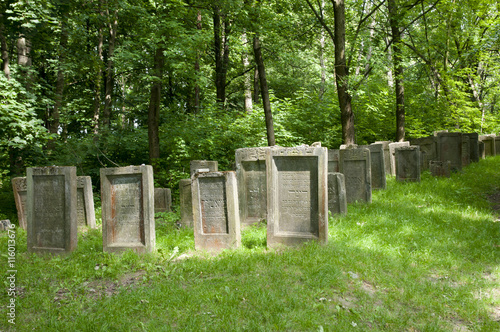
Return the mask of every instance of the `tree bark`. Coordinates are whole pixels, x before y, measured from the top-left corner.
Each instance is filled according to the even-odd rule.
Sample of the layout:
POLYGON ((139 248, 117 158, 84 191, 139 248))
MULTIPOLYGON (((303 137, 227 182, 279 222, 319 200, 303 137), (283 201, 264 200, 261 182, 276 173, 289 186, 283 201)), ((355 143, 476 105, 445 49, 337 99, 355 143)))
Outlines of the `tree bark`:
MULTIPOLYGON (((194 104, 194 112, 195 114, 199 112, 200 110, 200 87, 197 80, 196 79, 194 93, 195 93, 194 104)), ((200 57, 198 50, 197 52, 195 64, 195 75, 198 77, 200 74, 200 67, 199 63, 200 57)), ((202 18, 201 11, 198 11, 197 16, 197 22, 196 26, 198 31, 202 31, 202 18)))
MULTIPOLYGON (((244 98, 245 111, 247 114, 251 114, 253 109, 252 95, 251 86, 251 78, 250 74, 246 73, 245 76, 244 80, 245 94, 244 92, 245 100, 244 98)), ((250 64, 249 61, 249 57, 246 48, 242 55, 242 60, 244 68, 246 71, 250 64)), ((242 42, 245 48, 247 46, 248 41, 246 31, 244 31, 242 35, 242 42)))
POLYGON ((334 32, 335 54, 335 70, 337 90, 340 108, 341 110, 342 136, 344 144, 348 145, 355 144, 355 139, 354 116, 351 103, 351 96, 348 90, 348 84, 349 72, 346 64, 345 43, 345 5, 344 0, 332 0, 334 8, 334 15, 335 27, 334 32))
POLYGON ((260 41, 258 36, 259 35, 255 34, 253 42, 254 55, 259 74, 260 86, 263 103, 263 108, 264 108, 266 124, 268 145, 273 146, 275 145, 275 141, 272 114, 268 89, 263 58, 262 58, 260 41))
POLYGON ((229 21, 225 15, 222 15, 219 7, 215 5, 213 9, 214 37, 215 69, 215 75, 216 95, 217 101, 223 109, 226 96, 225 88, 226 84, 227 68, 229 60, 229 54, 228 35, 230 31, 229 21))
POLYGON ((404 93, 404 86, 403 79, 404 69, 402 63, 401 37, 401 33, 399 27, 399 19, 396 2, 395 0, 388 0, 388 4, 389 18, 393 40, 392 44, 395 81, 396 103, 396 142, 402 142, 405 138, 405 116, 404 93))
POLYGON ((116 40, 116 36, 118 23, 118 18, 117 16, 118 12, 116 9, 111 18, 108 9, 108 18, 111 20, 109 24, 109 31, 110 33, 108 50, 107 59, 106 82, 105 87, 105 100, 104 107, 102 115, 102 123, 104 127, 109 127, 111 120, 111 113, 113 93, 114 81, 114 63, 113 58, 116 40))
POLYGON ((162 48, 158 48, 155 53, 154 60, 154 70, 153 70, 155 79, 151 87, 151 92, 148 113, 148 130, 149 152, 149 162, 155 169, 156 163, 160 156, 159 141, 159 126, 160 114, 161 92, 164 63, 164 56, 162 48))
MULTIPOLYGON (((101 108, 101 91, 103 76, 103 38, 103 28, 101 24, 99 24, 98 31, 97 54, 97 59, 98 63, 97 68, 97 72, 95 76, 94 95, 93 110, 93 123, 94 127, 93 130, 96 140, 99 133, 100 124, 101 108)), ((99 0, 99 11, 101 16, 104 16, 104 14, 101 10, 102 6, 102 0, 99 0)))
POLYGON ((1 58, 2 60, 1 69, 4 73, 8 81, 9 79, 10 81, 10 69, 9 60, 10 62, 7 43, 4 31, 5 30, 3 22, 3 14, 0 13, 0 36, 1 58))
POLYGON ((253 79, 253 102, 257 104, 258 104, 260 100, 259 95, 260 97, 260 84, 258 68, 256 65, 254 72, 253 79))

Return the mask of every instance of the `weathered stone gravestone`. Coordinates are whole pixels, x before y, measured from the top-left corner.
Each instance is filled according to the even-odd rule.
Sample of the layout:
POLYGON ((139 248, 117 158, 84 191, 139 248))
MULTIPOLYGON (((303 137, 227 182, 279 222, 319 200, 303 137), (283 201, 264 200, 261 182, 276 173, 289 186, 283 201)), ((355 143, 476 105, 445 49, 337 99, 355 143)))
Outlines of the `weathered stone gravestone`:
POLYGON ((27 186, 26 177, 17 177, 12 179, 13 192, 16 206, 18 219, 19 223, 19 227, 25 230, 27 229, 27 218, 26 214, 27 214, 26 208, 27 192, 27 186))
POLYGON ((388 173, 389 175, 392 174, 391 165, 391 155, 389 147, 389 144, 393 142, 390 141, 377 141, 374 143, 372 143, 372 145, 377 144, 382 144, 383 148, 384 158, 385 172, 386 176, 388 173))
POLYGON ((494 141, 495 139, 495 155, 496 155, 500 154, 500 136, 495 136, 494 141))
POLYGON ((218 251, 223 249, 238 248, 241 244, 240 223, 238 202, 237 185, 235 172, 230 171, 228 172, 215 172, 197 173, 192 178, 192 193, 195 247, 197 250, 218 251))
POLYGON ((323 243, 327 243, 328 231, 328 182, 327 149, 322 147, 299 146, 301 147, 286 148, 272 147, 267 151, 266 162, 268 203, 267 208, 267 247, 276 247, 280 245, 297 245, 310 240, 316 240, 323 243))
POLYGON ((76 167, 39 167, 27 168, 27 244, 28 252, 47 253, 61 254, 73 251, 77 246, 77 194, 76 167))
POLYGON ((345 183, 345 179, 343 174, 338 172, 328 172, 328 210, 333 214, 347 214, 347 205, 345 183))
POLYGON ((329 150, 328 151, 328 172, 331 173, 340 172, 339 159, 340 161, 340 150, 338 149, 331 149, 329 150))
POLYGON ((485 155, 486 157, 490 156, 494 156, 496 155, 495 136, 491 135, 483 135, 479 136, 479 138, 484 144, 484 149, 485 155))
POLYGON ((462 167, 466 167, 467 166, 470 164, 470 140, 468 136, 462 134, 462 167))
POLYGON ((396 170, 396 180, 402 182, 408 181, 413 182, 420 182, 420 150, 419 146, 405 146, 396 148, 395 152, 396 170))
POLYGON ((448 130, 442 130, 438 131, 435 131, 434 130, 433 135, 437 137, 440 133, 448 133, 448 130))
POLYGON ((396 174, 395 152, 395 149, 399 147, 410 146, 410 142, 406 141, 404 142, 398 142, 390 143, 389 146, 390 155, 391 171, 391 175, 395 176, 396 174))
POLYGON ((104 168, 100 170, 102 206, 102 213, 103 251, 108 252, 122 252, 130 249, 138 253, 151 252, 155 250, 154 194, 153 168, 149 165, 112 168, 104 168))
POLYGON ((191 161, 190 162, 190 175, 193 176, 197 171, 206 172, 214 172, 218 171, 218 162, 216 161, 200 160, 193 160, 191 161))
POLYGON ((235 150, 236 174, 238 186, 238 190, 240 217, 241 226, 245 226, 259 222, 267 218, 267 193, 266 170, 265 160, 267 147, 257 147, 253 148, 243 148, 235 150))
POLYGON ((478 148, 479 158, 481 159, 485 159, 485 146, 484 142, 483 142, 479 140, 478 143, 478 148))
POLYGON ((160 212, 170 212, 171 210, 172 201, 171 196, 171 190, 168 188, 155 188, 154 191, 154 209, 155 213, 160 212))
POLYGON ((421 169, 426 171, 429 167, 429 161, 437 159, 437 138, 434 136, 430 136, 428 137, 418 138, 410 140, 410 145, 415 146, 420 146, 421 162, 421 169))
POLYGON ((359 147, 366 148, 370 151, 371 169, 371 177, 372 189, 386 189, 386 182, 385 163, 383 145, 381 144, 370 144, 372 145, 361 146, 359 147))
POLYGON ((433 176, 442 177, 450 177, 451 169, 451 165, 450 161, 443 162, 441 161, 430 161, 429 164, 429 169, 431 173, 433 176))
POLYGON ((450 161, 452 171, 460 171, 462 168, 462 133, 454 133, 442 132, 438 134, 438 159, 443 162, 450 161))
POLYGON ((96 228, 95 212, 92 187, 91 176, 77 176, 77 223, 78 227, 85 227, 96 228))
POLYGON ((470 162, 478 162, 479 160, 479 150, 478 137, 479 137, 477 133, 465 133, 467 134, 463 134, 463 136, 467 136, 469 138, 469 142, 470 156, 469 155, 470 162))
POLYGON ((193 211, 192 200, 191 183, 192 185, 191 179, 181 179, 179 182, 179 199, 180 207, 181 223, 182 227, 193 227, 193 211))
POLYGON ((357 148, 359 146, 356 144, 351 144, 347 145, 345 144, 341 144, 339 148, 340 150, 353 148, 357 148))
POLYGON ((0 220, 0 231, 4 231, 10 229, 12 226, 11 222, 9 222, 11 221, 7 219, 5 220, 0 220))
POLYGON ((340 172, 345 176, 346 198, 348 204, 356 201, 362 201, 371 203, 372 192, 371 177, 371 164, 370 151, 365 148, 360 148, 356 149, 346 149, 340 151, 340 172))

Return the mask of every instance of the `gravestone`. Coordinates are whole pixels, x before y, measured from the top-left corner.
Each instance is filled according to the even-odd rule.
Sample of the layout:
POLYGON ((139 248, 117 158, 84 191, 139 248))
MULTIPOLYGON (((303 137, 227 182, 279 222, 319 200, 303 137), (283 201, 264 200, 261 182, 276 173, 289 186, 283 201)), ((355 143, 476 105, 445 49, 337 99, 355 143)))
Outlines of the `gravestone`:
POLYGON ((170 212, 171 210, 172 201, 171 196, 171 190, 168 188, 155 188, 154 191, 154 209, 155 213, 160 212, 170 212))
POLYGON ((372 192, 371 185, 371 164, 370 151, 365 148, 360 148, 356 149, 346 149, 340 151, 340 172, 345 176, 346 198, 348 204, 356 201, 362 201, 371 203, 372 192))
POLYGON ((469 165, 470 163, 470 140, 468 136, 463 134, 462 135, 462 167, 465 167, 469 165))
POLYGON ((391 157, 389 146, 390 143, 393 143, 390 141, 377 141, 374 143, 371 144, 382 144, 383 148, 384 158, 385 172, 386 176, 387 174, 390 175, 392 174, 391 165, 391 157))
POLYGON ((339 148, 340 150, 347 149, 357 148, 359 146, 356 144, 341 144, 339 148))
POLYGON ((329 173, 340 172, 339 162, 340 156, 340 150, 338 149, 331 149, 329 150, 328 151, 328 171, 329 173))
POLYGON ((413 182, 420 182, 420 146, 402 146, 395 149, 396 173, 396 180, 402 182, 408 181, 413 182))
POLYGON ((193 227, 193 211, 192 200, 191 183, 191 179, 181 179, 179 182, 179 199, 180 207, 181 223, 180 221, 182 227, 193 227))
POLYGON ((406 141, 404 142, 398 142, 390 143, 389 146, 390 155, 391 169, 391 175, 395 176, 396 174, 395 152, 395 149, 399 147, 410 146, 410 142, 406 141))
POLYGON ((496 136, 494 137, 495 143, 495 155, 499 155, 500 153, 500 136, 496 136))
POLYGON ((192 193, 195 247, 197 250, 218 251, 223 249, 238 248, 241 244, 240 223, 238 202, 237 185, 235 172, 230 171, 228 172, 215 172, 197 173, 192 178, 192 193))
POLYGON ((104 252, 122 252, 130 249, 138 253, 151 252, 155 250, 154 194, 153 173, 152 166, 148 165, 111 168, 101 168, 100 173, 101 185, 103 248, 104 252))
POLYGON ((483 142, 479 140, 478 143, 478 148, 479 158, 481 159, 485 159, 485 146, 484 142, 483 142))
POLYGON ((443 162, 441 161, 430 161, 429 164, 429 169, 431 173, 433 176, 442 177, 450 177, 451 169, 451 165, 450 161, 443 162))
POLYGON ((90 176, 77 176, 77 223, 78 227, 85 227, 96 228, 95 212, 91 178, 90 176))
POLYGON ((27 210, 27 244, 28 252, 61 254, 73 251, 77 246, 77 188, 76 167, 31 167, 27 168, 27 200, 26 204, 27 210))
POLYGON ((434 130, 433 135, 437 137, 440 133, 448 133, 448 130, 442 130, 438 131, 435 131, 434 130))
POLYGON ((216 161, 200 160, 193 160, 191 161, 190 162, 190 175, 193 176, 197 171, 208 172, 214 172, 218 171, 218 162, 216 161))
POLYGON ((450 161, 452 171, 460 171, 462 168, 462 133, 454 133, 442 132, 438 134, 438 159, 443 162, 450 161))
POLYGON ((328 166, 327 149, 322 147, 298 146, 300 147, 286 148, 272 147, 267 152, 266 158, 267 188, 268 201, 267 210, 267 246, 272 248, 282 245, 297 245, 310 240, 315 240, 326 244, 328 235, 328 166))
POLYGON ((477 133, 465 133, 467 134, 463 134, 463 136, 467 136, 469 138, 469 142, 470 156, 469 155, 470 162, 478 162, 479 160, 479 150, 478 137, 479 137, 477 133))
POLYGON ((420 146, 421 162, 421 169, 426 171, 429 167, 429 161, 437 159, 437 138, 434 136, 412 139, 409 141, 412 146, 420 146))
POLYGON ((0 231, 4 231, 10 229, 11 229, 12 225, 9 219, 5 219, 7 220, 0 220, 0 231))
POLYGON ((484 144, 484 149, 485 155, 486 157, 490 156, 494 156, 496 155, 495 136, 491 135, 483 135, 479 136, 479 138, 484 144))
POLYGON ((343 174, 338 172, 328 172, 328 210, 333 214, 347 214, 347 205, 345 183, 345 179, 343 174))
POLYGON ((383 144, 370 144, 372 145, 361 146, 359 147, 366 148, 370 151, 371 169, 371 177, 372 189, 386 189, 386 183, 385 162, 383 148, 383 144))
POLYGON ((267 147, 257 147, 253 148, 243 148, 235 150, 236 174, 238 187, 239 209, 241 226, 247 226, 261 221, 267 219, 267 193, 266 170, 265 160, 267 147))
POLYGON ((13 194, 14 195, 19 225, 22 229, 27 230, 27 215, 26 217, 27 212, 26 208, 27 192, 27 186, 26 177, 16 177, 12 179, 13 194))

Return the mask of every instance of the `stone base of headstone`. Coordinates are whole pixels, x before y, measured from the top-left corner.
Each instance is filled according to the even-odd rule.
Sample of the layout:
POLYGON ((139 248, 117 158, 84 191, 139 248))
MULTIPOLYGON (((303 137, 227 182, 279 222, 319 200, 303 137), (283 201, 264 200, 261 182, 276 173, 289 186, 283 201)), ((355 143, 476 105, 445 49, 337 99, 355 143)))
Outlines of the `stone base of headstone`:
POLYGON ((192 178, 192 193, 195 247, 197 250, 218 251, 225 249, 238 248, 241 244, 241 239, 238 200, 236 176, 232 170, 227 172, 218 172, 196 173, 192 178))
POLYGON ((450 177, 451 169, 451 164, 449 161, 445 162, 439 161, 430 161, 429 164, 429 169, 432 175, 438 177, 450 177))

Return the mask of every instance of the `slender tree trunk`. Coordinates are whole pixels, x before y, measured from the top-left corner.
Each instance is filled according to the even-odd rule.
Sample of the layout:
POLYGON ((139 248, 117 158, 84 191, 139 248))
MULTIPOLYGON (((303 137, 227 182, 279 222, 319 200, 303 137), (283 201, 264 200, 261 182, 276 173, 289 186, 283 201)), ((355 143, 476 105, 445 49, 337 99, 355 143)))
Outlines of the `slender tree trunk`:
POLYGON ((109 24, 109 30, 110 34, 108 51, 107 58, 106 82, 105 89, 105 102, 102 116, 102 120, 103 126, 108 127, 111 121, 111 113, 113 92, 114 82, 114 63, 113 58, 116 40, 116 36, 118 23, 118 12, 116 9, 111 18, 108 10, 108 18, 111 20, 109 24))
POLYGON ((351 100, 351 96, 348 91, 348 81, 349 73, 346 65, 345 42, 345 5, 344 0, 332 0, 334 8, 334 12, 335 30, 334 34, 335 50, 335 69, 337 90, 341 112, 342 134, 344 144, 349 145, 355 143, 354 115, 352 109, 351 100))
POLYGON ((399 27, 399 17, 397 11, 396 0, 388 0, 389 17, 393 41, 392 45, 393 53, 396 97, 396 142, 402 142, 405 138, 405 116, 404 93, 404 87, 403 78, 404 70, 402 62, 401 37, 401 33, 399 27))
POLYGON ((216 75, 215 80, 217 101, 221 106, 222 109, 225 103, 226 93, 225 91, 226 85, 227 68, 229 60, 229 54, 228 35, 230 30, 229 21, 225 15, 221 15, 220 9, 217 5, 213 7, 214 39, 214 43, 215 63, 216 67, 215 74, 216 75))
POLYGON ((253 79, 253 101, 256 105, 257 104, 260 102, 260 97, 259 99, 260 93, 260 84, 258 68, 256 65, 254 72, 253 79))
POLYGON ((9 56, 6 38, 4 32, 3 16, 0 12, 0 36, 1 58, 2 62, 1 67, 1 69, 4 73, 8 81, 9 79, 10 81, 10 73, 9 56))
MULTIPOLYGON (((196 78, 195 89, 194 108, 194 112, 195 114, 199 112, 200 110, 200 87, 196 78)), ((200 74, 200 67, 199 63, 200 57, 198 50, 197 52, 195 64, 195 74, 197 78, 200 74)), ((197 30, 200 31, 202 30, 202 18, 201 11, 198 11, 197 16, 197 30)))
POLYGON ((101 112, 101 91, 103 76, 102 65, 103 67, 103 31, 102 27, 99 27, 98 32, 98 43, 97 47, 98 57, 98 67, 95 79, 94 97, 94 101, 93 105, 94 113, 93 119, 94 123, 94 134, 97 136, 99 133, 99 126, 100 122, 99 120, 101 112))
POLYGON ((260 84, 261 91, 266 122, 267 134, 268 146, 275 146, 275 141, 272 114, 268 89, 263 58, 262 58, 260 41, 258 36, 259 35, 255 34, 253 42, 254 55, 259 74, 260 84))
MULTIPOLYGON (((253 109, 252 97, 251 84, 251 78, 250 74, 246 74, 244 78, 245 96, 244 102, 245 108, 245 110, 247 114, 251 114, 253 109)), ((249 67, 250 63, 249 62, 249 57, 247 52, 245 48, 245 51, 243 51, 242 58, 243 65, 245 70, 249 67)), ((248 41, 246 31, 244 31, 242 35, 242 42, 244 46, 245 47, 247 46, 248 41)))
MULTIPOLYGON (((325 45, 325 29, 323 25, 321 26, 320 43, 320 63, 321 73, 320 94, 320 98, 322 98, 324 94, 326 85, 326 68, 324 55, 325 45)), ((319 10, 322 11, 325 5, 325 1, 323 0, 321 2, 321 6, 319 10)), ((321 13, 321 17, 323 17, 323 13, 321 13)))
POLYGON ((162 48, 158 48, 155 53, 154 60, 154 75, 155 79, 152 85, 150 101, 148 112, 148 130, 149 152, 149 162, 153 167, 157 166, 156 161, 160 158, 159 139, 159 126, 160 114, 161 92, 162 80, 164 64, 164 56, 162 48))

